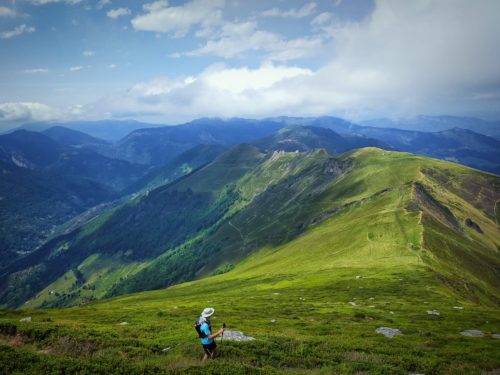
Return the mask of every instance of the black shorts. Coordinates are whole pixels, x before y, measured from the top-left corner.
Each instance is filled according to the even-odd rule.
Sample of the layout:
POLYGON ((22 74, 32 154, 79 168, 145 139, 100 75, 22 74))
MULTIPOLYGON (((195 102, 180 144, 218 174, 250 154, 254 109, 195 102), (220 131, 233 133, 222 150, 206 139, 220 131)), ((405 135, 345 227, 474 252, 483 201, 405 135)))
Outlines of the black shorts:
POLYGON ((214 340, 212 343, 208 344, 204 344, 202 345, 205 353, 210 356, 211 356, 215 349, 216 349, 216 344, 214 340))

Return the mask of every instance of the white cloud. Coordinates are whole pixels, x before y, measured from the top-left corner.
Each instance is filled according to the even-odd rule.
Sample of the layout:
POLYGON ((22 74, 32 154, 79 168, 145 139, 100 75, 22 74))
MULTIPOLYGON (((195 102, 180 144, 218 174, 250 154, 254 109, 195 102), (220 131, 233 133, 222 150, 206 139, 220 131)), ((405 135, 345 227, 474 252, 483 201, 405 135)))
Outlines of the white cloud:
POLYGON ((36 5, 43 5, 53 3, 60 3, 60 2, 72 5, 80 3, 83 0, 28 0, 32 3, 36 5))
POLYGON ((95 51, 87 50, 85 51, 84 52, 83 50, 82 55, 86 57, 90 57, 95 56, 95 51))
MULTIPOLYGON (((246 67, 232 68, 217 66, 209 68, 194 77, 161 79, 139 84, 121 95, 104 99, 85 108, 95 114, 110 112, 115 116, 149 115, 167 119, 174 113, 180 117, 193 118, 203 116, 237 116, 260 117, 279 115, 312 116, 330 114, 355 118, 392 115, 400 116, 421 113, 439 114, 444 113, 457 114, 500 115, 500 67, 500 24, 497 16, 500 6, 497 0, 474 2, 467 0, 450 0, 418 2, 403 2, 396 0, 377 1, 373 14, 362 21, 341 24, 329 29, 335 41, 321 45, 330 61, 315 70, 291 66, 267 64, 255 69, 246 67)), ((224 57, 239 55, 246 49, 264 49, 264 45, 304 44, 307 38, 298 39, 294 42, 281 39, 276 34, 259 31, 252 22, 226 24, 213 40, 191 54, 216 54, 224 57)), ((267 47, 268 54, 287 53, 290 49, 267 47)))
POLYGON ((270 60, 283 61, 297 59, 311 56, 316 54, 321 48, 323 41, 321 37, 317 36, 287 40, 281 35, 271 32, 258 29, 256 21, 249 21, 240 23, 228 23, 224 24, 218 33, 214 33, 213 39, 207 41, 205 45, 195 50, 183 54, 178 52, 170 57, 178 57, 184 55, 191 56, 212 55, 226 58, 241 57, 247 52, 251 51, 256 52, 263 52, 267 53, 266 58, 270 60))
POLYGON ((96 6, 97 9, 101 9, 106 6, 110 4, 111 4, 111 0, 99 0, 96 6))
POLYGON ((115 64, 109 64, 108 67, 109 69, 113 69, 117 68, 117 65, 115 64))
POLYGON ((143 8, 146 13, 138 16, 132 19, 132 24, 135 30, 169 33, 179 37, 186 35, 195 25, 203 29, 207 29, 220 22, 222 15, 222 8, 225 2, 224 0, 193 0, 179 6, 169 6, 168 2, 160 0, 143 6, 143 8))
POLYGON ((45 68, 33 68, 35 69, 30 69, 24 70, 24 73, 31 74, 41 74, 48 73, 49 70, 45 68))
POLYGON ((104 114, 110 111, 115 117, 134 116, 167 116, 173 114, 178 117, 191 118, 203 116, 221 116, 225 117, 238 116, 258 117, 264 114, 278 114, 280 110, 295 103, 293 91, 289 92, 283 91, 277 95, 273 95, 273 87, 279 87, 283 82, 310 76, 314 73, 308 69, 270 64, 265 64, 256 69, 242 68, 228 68, 223 65, 215 65, 208 68, 195 77, 191 76, 177 79, 162 78, 138 84, 119 96, 106 98, 86 107, 85 110, 90 113, 104 114))
POLYGON ((307 17, 314 13, 315 9, 317 5, 314 1, 306 4, 302 7, 300 9, 292 8, 288 10, 282 10, 275 8, 269 9, 261 13, 261 17, 270 17, 293 18, 302 18, 307 17))
MULTIPOLYGON (((219 90, 224 90, 235 94, 242 93, 248 90, 260 90, 268 88, 283 80, 300 76, 309 76, 313 74, 312 70, 296 67, 277 66, 273 64, 267 63, 256 69, 250 69, 246 67, 240 68, 221 68, 216 66, 206 71, 198 78, 204 81, 207 86, 219 90)), ((196 81, 192 78, 191 82, 196 81)))
POLYGON ((16 12, 12 9, 4 6, 0 6, 0 17, 14 17, 16 14, 16 12))
POLYGON ((24 33, 31 33, 35 31, 35 27, 30 27, 24 24, 21 25, 16 27, 15 26, 14 30, 2 32, 0 34, 0 38, 3 39, 8 39, 13 37, 18 36, 24 33))
POLYGON ((153 12, 158 11, 164 8, 168 7, 169 3, 167 0, 159 0, 154 2, 145 4, 143 6, 143 10, 147 12, 153 12))
POLYGON ((34 121, 47 121, 56 119, 61 115, 58 111, 44 104, 33 102, 8 102, 6 103, 0 103, 0 123, 5 122, 34 121))
POLYGON ((320 26, 325 24, 329 22, 332 18, 333 17, 332 13, 327 12, 323 12, 317 16, 311 21, 311 25, 316 26, 320 26))
POLYGON ((116 19, 119 17, 124 16, 131 15, 131 10, 127 8, 116 8, 118 9, 113 9, 108 11, 107 14, 107 16, 111 18, 116 19))
MULTIPOLYGON (((281 115, 301 116, 334 115, 356 118, 366 118, 391 115, 404 116, 420 113, 489 116, 500 116, 500 24, 497 16, 500 6, 497 0, 474 2, 467 0, 447 0, 419 2, 402 2, 398 0, 381 0, 376 2, 373 14, 361 21, 330 25, 320 22, 322 28, 329 31, 332 40, 322 40, 313 36, 289 40, 275 33, 259 30, 256 22, 233 22, 218 27, 209 41, 191 54, 213 54, 219 56, 239 56, 250 50, 263 52, 268 60, 275 59, 273 63, 265 63, 258 67, 214 65, 192 76, 160 78, 134 85, 128 90, 102 99, 71 111, 56 111, 52 113, 85 118, 120 117, 139 117, 168 122, 178 118, 189 119, 205 116, 222 116, 263 117, 281 115), (289 60, 295 49, 300 56, 304 48, 310 54, 321 48, 327 61, 321 67, 307 69, 300 66, 275 62, 280 59, 289 60)), ((0 105, 0 118, 16 118, 27 112, 26 107, 0 105)), ((166 2, 150 4, 148 9, 171 9, 166 2)), ((189 25, 186 30, 202 24, 189 25)), ((239 64, 247 65, 244 59, 239 64)))
POLYGON ((71 67, 67 70, 70 72, 74 72, 79 71, 85 68, 82 66, 74 66, 72 67, 71 67))

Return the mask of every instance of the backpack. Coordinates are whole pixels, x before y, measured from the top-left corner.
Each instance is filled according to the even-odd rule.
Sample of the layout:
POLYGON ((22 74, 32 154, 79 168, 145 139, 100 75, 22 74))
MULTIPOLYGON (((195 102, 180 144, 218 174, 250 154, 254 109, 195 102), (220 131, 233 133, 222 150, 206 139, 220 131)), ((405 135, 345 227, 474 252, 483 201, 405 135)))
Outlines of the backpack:
MULTIPOLYGON (((199 338, 204 339, 202 338, 206 338, 208 336, 203 332, 201 330, 201 326, 205 323, 210 324, 209 323, 208 321, 204 321, 201 323, 200 324, 200 320, 197 320, 194 325, 194 327, 196 331, 198 334, 199 338)), ((209 329, 211 329, 210 326, 211 325, 209 325, 209 329)))

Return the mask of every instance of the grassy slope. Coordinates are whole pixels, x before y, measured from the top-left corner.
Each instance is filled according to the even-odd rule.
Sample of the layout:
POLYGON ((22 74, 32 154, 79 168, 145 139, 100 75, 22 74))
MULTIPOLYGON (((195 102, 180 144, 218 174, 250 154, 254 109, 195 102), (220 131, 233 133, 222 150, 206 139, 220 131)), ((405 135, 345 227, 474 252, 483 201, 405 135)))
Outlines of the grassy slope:
MULTIPOLYGON (((498 339, 462 337, 459 332, 465 329, 479 329, 488 334, 500 331, 498 308, 498 264, 499 230, 495 222, 495 202, 498 198, 498 178, 451 164, 404 154, 368 149, 346 155, 356 159, 357 167, 323 190, 311 204, 325 208, 373 197, 357 205, 353 205, 308 229, 301 235, 283 243, 267 242, 228 273, 175 286, 168 289, 124 296, 74 309, 61 310, 5 311, 0 314, 2 370, 18 369, 28 373, 61 369, 67 374, 82 371, 97 373, 128 372, 240 373, 275 372, 328 373, 475 373, 500 367, 498 339), (224 355, 220 360, 202 366, 198 363, 200 349, 191 324, 205 305, 215 306, 217 313, 213 320, 216 327, 223 321, 258 340, 248 343, 223 342, 224 355), (423 201, 413 183, 418 180, 437 203, 448 206, 460 229, 454 231, 452 218, 428 201, 423 201), (405 335, 389 340, 374 332, 380 326, 399 328, 405 335), (466 216, 478 223, 484 234, 462 225, 466 216), (18 323, 20 317, 33 316, 33 323, 18 323), (426 310, 438 309, 440 316, 428 315, 426 310), (393 189, 383 194, 372 195, 388 187, 393 189), (408 206, 413 202, 424 212, 408 206), (446 173, 446 184, 439 173, 446 173)), ((245 190, 248 198, 264 187, 264 180, 245 190)), ((244 245, 253 232, 239 232, 233 229, 244 245)), ((279 176, 274 173, 271 179, 279 184, 279 176)), ((309 206, 303 215, 317 210, 309 206)))

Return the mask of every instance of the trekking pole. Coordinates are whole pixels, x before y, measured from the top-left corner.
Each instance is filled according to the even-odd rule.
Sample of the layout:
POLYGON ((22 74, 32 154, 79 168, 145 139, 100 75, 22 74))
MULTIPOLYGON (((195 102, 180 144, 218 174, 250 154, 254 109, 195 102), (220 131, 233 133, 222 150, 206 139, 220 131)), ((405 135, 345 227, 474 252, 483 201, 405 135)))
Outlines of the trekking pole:
MULTIPOLYGON (((221 345, 223 341, 224 332, 222 332, 221 339, 221 345)), ((223 327, 225 330, 226 326, 226 325, 227 324, 223 323, 223 327)))

